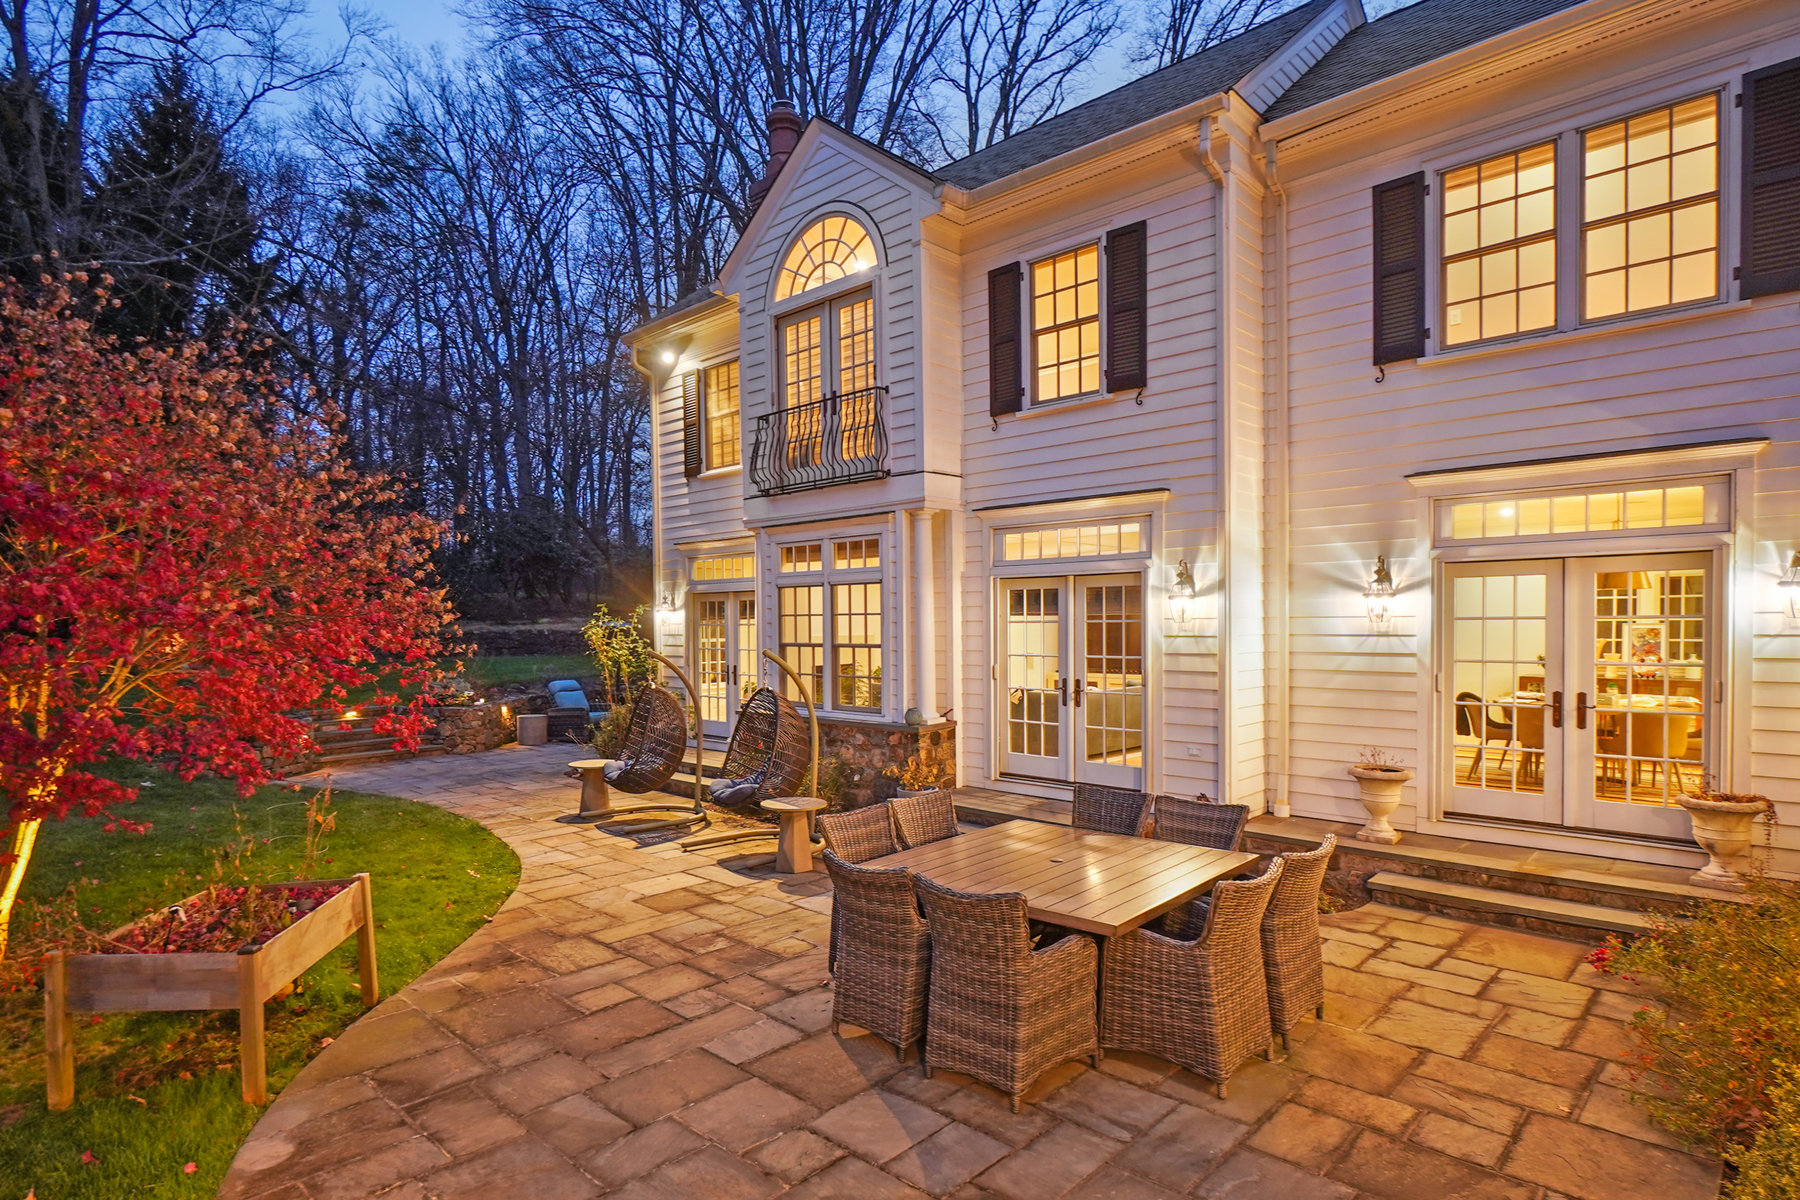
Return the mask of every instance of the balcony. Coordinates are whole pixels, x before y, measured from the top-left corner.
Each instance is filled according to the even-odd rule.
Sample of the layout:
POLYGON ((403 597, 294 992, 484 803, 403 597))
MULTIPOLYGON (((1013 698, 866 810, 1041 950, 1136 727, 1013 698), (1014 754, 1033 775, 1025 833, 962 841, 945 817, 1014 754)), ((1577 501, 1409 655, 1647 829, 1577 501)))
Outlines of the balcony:
POLYGON ((885 477, 889 474, 884 410, 887 387, 874 386, 771 412, 758 418, 748 467, 758 495, 768 496, 885 477))

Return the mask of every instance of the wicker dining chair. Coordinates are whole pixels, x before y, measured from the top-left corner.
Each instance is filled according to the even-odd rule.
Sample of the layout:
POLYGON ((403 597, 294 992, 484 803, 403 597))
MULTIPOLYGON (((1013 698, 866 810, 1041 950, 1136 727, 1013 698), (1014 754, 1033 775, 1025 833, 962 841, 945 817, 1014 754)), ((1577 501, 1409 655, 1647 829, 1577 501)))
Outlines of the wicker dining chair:
POLYGON ((1275 1056, 1260 935, 1261 920, 1284 870, 1278 858, 1262 876, 1250 881, 1217 883, 1203 928, 1194 940, 1177 940, 1143 927, 1105 941, 1100 1037, 1103 1047, 1138 1051, 1164 1058, 1213 1081, 1219 1098, 1225 1098, 1228 1078, 1245 1059, 1260 1051, 1275 1056))
POLYGON ((907 849, 956 836, 959 832, 952 793, 945 789, 938 789, 915 796, 897 796, 888 803, 900 844, 907 849))
POLYGON ((855 864, 898 852, 900 848, 895 836, 894 823, 887 803, 881 803, 843 812, 822 814, 817 819, 818 828, 828 848, 846 863, 855 864))
POLYGON ((1091 938, 1074 933, 1045 948, 1032 950, 1028 928, 1028 907, 1022 894, 977 895, 952 890, 915 876, 932 939, 924 1065, 927 1076, 939 1069, 962 1072, 1006 1092, 1016 1113, 1021 1095, 1045 1071, 1068 1060, 1087 1056, 1098 1066, 1100 1054, 1095 1003, 1099 954, 1091 938))
POLYGON ((903 868, 870 868, 849 864, 828 848, 822 856, 833 886, 833 928, 838 952, 833 981, 832 1031, 835 1035, 843 1023, 858 1026, 895 1046, 898 1059, 904 1063, 907 1049, 925 1034, 931 934, 919 908, 911 873, 903 868))
POLYGON ((1074 787, 1071 825, 1074 829, 1110 833, 1128 836, 1141 836, 1150 801, 1149 794, 1133 790, 1078 782, 1074 787))
POLYGON ((1237 851, 1249 814, 1247 805, 1214 803, 1204 796, 1194 800, 1159 795, 1156 799, 1152 836, 1157 839, 1222 850, 1237 851))
MULTIPOLYGON (((828 850, 844 863, 855 864, 898 852, 892 816, 886 802, 844 812, 823 814, 817 818, 818 827, 828 850)), ((840 918, 834 902, 828 948, 828 971, 835 973, 840 931, 840 918)))
POLYGON ((1317 849, 1280 855, 1284 867, 1261 924, 1261 940, 1273 1032, 1281 1037, 1284 1048, 1289 1048, 1289 1033, 1309 1011, 1322 1019, 1324 1003, 1322 949, 1318 918, 1318 902, 1323 880, 1336 845, 1336 834, 1328 834, 1317 849))

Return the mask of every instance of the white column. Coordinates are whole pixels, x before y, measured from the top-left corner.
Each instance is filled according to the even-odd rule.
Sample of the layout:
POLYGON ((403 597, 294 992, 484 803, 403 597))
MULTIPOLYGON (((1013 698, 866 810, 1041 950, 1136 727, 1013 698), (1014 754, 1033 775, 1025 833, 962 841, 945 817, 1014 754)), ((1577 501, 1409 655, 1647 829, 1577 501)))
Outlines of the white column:
POLYGON ((937 718, 935 587, 935 564, 933 522, 934 514, 929 510, 918 510, 913 515, 913 556, 915 627, 914 652, 915 672, 914 703, 927 723, 937 718))

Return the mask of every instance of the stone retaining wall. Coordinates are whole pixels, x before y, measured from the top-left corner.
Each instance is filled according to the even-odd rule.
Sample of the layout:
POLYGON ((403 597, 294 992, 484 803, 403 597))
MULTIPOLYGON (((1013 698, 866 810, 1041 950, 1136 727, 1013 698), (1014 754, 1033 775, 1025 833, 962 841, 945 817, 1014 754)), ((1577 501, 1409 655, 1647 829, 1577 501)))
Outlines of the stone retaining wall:
POLYGON ((436 726, 436 739, 449 753, 462 754, 490 750, 514 741, 517 735, 512 706, 501 704, 480 705, 434 707, 430 712, 436 726))
POLYGON ((847 808, 862 807, 891 798, 898 790, 898 782, 881 774, 882 769, 903 764, 916 753, 927 765, 937 769, 946 786, 953 786, 956 770, 954 721, 918 726, 880 722, 850 721, 820 718, 821 757, 837 758, 846 768, 849 779, 843 804, 847 808))

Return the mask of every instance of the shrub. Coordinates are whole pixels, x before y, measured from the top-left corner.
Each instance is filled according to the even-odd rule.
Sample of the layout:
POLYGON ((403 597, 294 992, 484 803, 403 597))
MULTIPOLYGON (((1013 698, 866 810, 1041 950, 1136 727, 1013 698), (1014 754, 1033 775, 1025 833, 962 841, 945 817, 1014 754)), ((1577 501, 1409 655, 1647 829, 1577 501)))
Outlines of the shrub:
POLYGON ((604 719, 591 729, 591 744, 597 758, 615 759, 620 756, 630 721, 631 709, 630 704, 617 704, 608 713, 604 719))
MULTIPOLYGON (((1752 1142, 1769 1118, 1777 1085, 1800 1059, 1800 887, 1764 878, 1749 882, 1749 903, 1706 901, 1685 921, 1660 920, 1650 932, 1628 943, 1613 939, 1588 959, 1599 969, 1628 978, 1647 978, 1660 983, 1668 1011, 1645 1007, 1633 1018, 1632 1028, 1641 1044, 1639 1098, 1658 1121, 1695 1145, 1724 1156, 1752 1142)), ((1800 1118, 1790 1106, 1790 1124, 1800 1118)))
POLYGON ((1769 1090, 1770 1108, 1766 1122, 1750 1148, 1734 1158, 1739 1175, 1729 1191, 1732 1200, 1800 1200, 1800 1067, 1783 1063, 1777 1081, 1769 1090))
POLYGON ((827 811, 841 811, 853 776, 851 769, 841 760, 832 756, 822 756, 819 763, 817 796, 827 802, 827 811))

